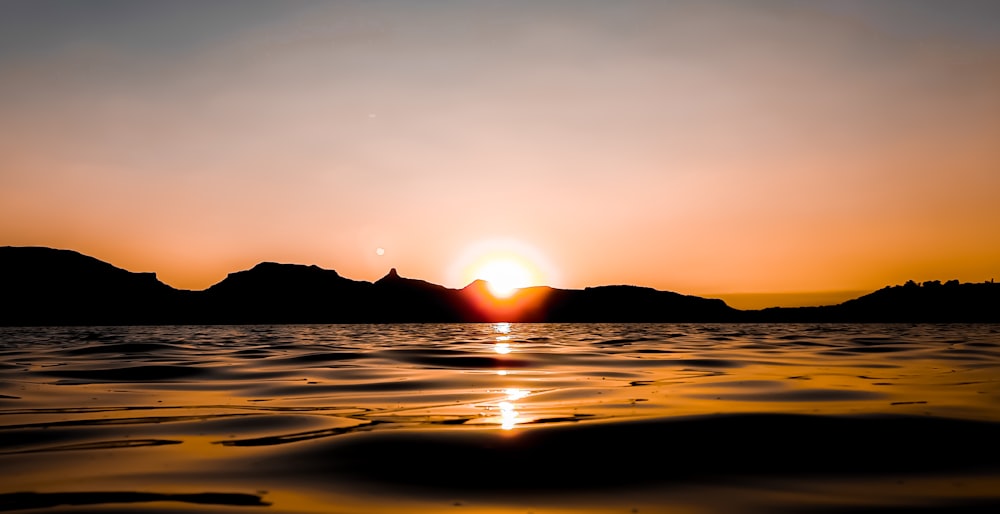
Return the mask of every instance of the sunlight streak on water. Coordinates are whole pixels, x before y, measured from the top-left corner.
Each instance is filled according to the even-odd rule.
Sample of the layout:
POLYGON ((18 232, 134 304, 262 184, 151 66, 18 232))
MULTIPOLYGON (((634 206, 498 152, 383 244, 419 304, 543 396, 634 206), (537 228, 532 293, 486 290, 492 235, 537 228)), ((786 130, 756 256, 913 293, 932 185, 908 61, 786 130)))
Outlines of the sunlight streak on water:
POLYGON ((504 430, 509 430, 513 429, 517 422, 518 413, 515 409, 515 405, 510 402, 503 401, 498 404, 500 410, 501 426, 504 430))

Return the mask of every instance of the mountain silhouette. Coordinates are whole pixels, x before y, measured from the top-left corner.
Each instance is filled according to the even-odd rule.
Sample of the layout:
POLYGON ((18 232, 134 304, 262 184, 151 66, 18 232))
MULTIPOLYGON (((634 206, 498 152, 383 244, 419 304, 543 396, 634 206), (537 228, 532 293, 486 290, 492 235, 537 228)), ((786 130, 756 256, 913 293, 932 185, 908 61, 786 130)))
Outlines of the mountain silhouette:
POLYGON ((153 273, 133 273, 78 252, 40 247, 0 247, 0 296, 2 303, 0 310, 0 325, 38 325, 143 324, 169 321, 165 314, 176 312, 181 303, 184 293, 160 282, 153 273))
POLYGON ((335 270, 326 270, 314 265, 282 264, 270 262, 263 262, 248 270, 231 273, 222 281, 199 293, 192 304, 198 308, 186 313, 187 317, 195 317, 198 322, 211 324, 290 323, 307 323, 324 318, 330 322, 344 322, 353 320, 364 313, 360 300, 368 297, 371 283, 342 278, 335 270))
POLYGON ((519 289, 507 298, 495 298, 483 280, 477 280, 458 290, 400 275, 395 268, 375 282, 352 280, 330 270, 311 265, 263 262, 250 269, 231 273, 223 280, 202 291, 179 290, 159 281, 154 273, 134 273, 71 250, 36 247, 0 247, 0 326, 195 324, 377 323, 434 322, 938 322, 1000 322, 1000 283, 923 282, 888 287, 833 306, 737 310, 722 301, 632 285, 609 285, 570 290, 541 286, 519 289))
POLYGON ((890 323, 909 322, 1000 322, 1000 285, 992 282, 976 283, 959 283, 956 279, 946 282, 930 281, 920 284, 910 281, 902 285, 888 286, 866 295, 833 306, 786 308, 769 308, 754 312, 751 317, 758 321, 811 322, 817 321, 830 322, 885 322, 890 323))

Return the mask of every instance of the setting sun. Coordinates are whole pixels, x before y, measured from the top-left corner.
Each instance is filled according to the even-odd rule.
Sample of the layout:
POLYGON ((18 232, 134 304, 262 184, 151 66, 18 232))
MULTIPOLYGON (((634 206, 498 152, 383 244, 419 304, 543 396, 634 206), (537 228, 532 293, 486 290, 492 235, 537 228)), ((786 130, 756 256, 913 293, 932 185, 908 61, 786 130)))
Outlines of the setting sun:
POLYGON ((513 259, 504 258, 485 262, 479 269, 476 275, 487 282, 491 293, 502 298, 508 297, 518 289, 531 285, 531 273, 524 265, 513 259))
POLYGON ((455 277, 455 282, 466 285, 475 280, 486 281, 490 294, 497 298, 510 298, 517 289, 539 285, 550 285, 558 281, 555 273, 545 257, 537 248, 522 241, 511 239, 486 239, 478 242, 466 248, 453 265, 452 272, 455 277))

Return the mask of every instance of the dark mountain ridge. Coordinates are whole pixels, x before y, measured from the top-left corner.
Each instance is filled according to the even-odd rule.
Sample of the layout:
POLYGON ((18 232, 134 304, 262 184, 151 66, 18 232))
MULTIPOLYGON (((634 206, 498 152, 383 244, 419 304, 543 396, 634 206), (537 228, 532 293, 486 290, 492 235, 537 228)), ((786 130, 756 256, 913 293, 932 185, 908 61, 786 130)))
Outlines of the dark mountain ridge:
POLYGON ((930 281, 921 284, 911 281, 901 285, 888 286, 868 294, 833 306, 788 308, 769 308, 754 312, 753 317, 758 321, 846 322, 1000 322, 1000 285, 992 282, 976 283, 961 283, 956 280, 946 282, 930 281))
POLYGON ((833 306, 737 310, 718 300, 630 285, 611 285, 569 290, 540 286, 521 289, 508 298, 495 298, 480 279, 459 290, 420 280, 400 276, 395 268, 375 282, 353 280, 314 265, 263 262, 250 269, 231 273, 223 280, 202 291, 178 290, 159 281, 153 273, 134 273, 74 251, 39 247, 5 247, 0 247, 0 326, 185 324, 382 323, 423 322, 933 322, 1000 322, 1000 283, 925 282, 891 286, 833 306))

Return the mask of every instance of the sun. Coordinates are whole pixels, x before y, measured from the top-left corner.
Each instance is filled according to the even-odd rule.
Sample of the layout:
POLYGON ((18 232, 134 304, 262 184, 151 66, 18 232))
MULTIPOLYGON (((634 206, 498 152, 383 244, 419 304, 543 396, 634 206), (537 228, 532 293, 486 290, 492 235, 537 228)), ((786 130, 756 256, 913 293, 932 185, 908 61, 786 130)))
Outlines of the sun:
POLYGON ((492 238, 481 240, 467 246, 454 262, 451 268, 452 279, 460 288, 476 280, 486 280, 489 293, 497 299, 511 298, 517 290, 532 286, 547 285, 553 286, 552 281, 557 279, 554 268, 538 248, 519 239, 507 238, 492 238))
POLYGON ((512 258, 501 257, 488 260, 482 263, 475 273, 478 278, 485 280, 491 293, 495 296, 502 298, 506 298, 510 296, 518 289, 532 285, 532 274, 525 265, 512 258))

